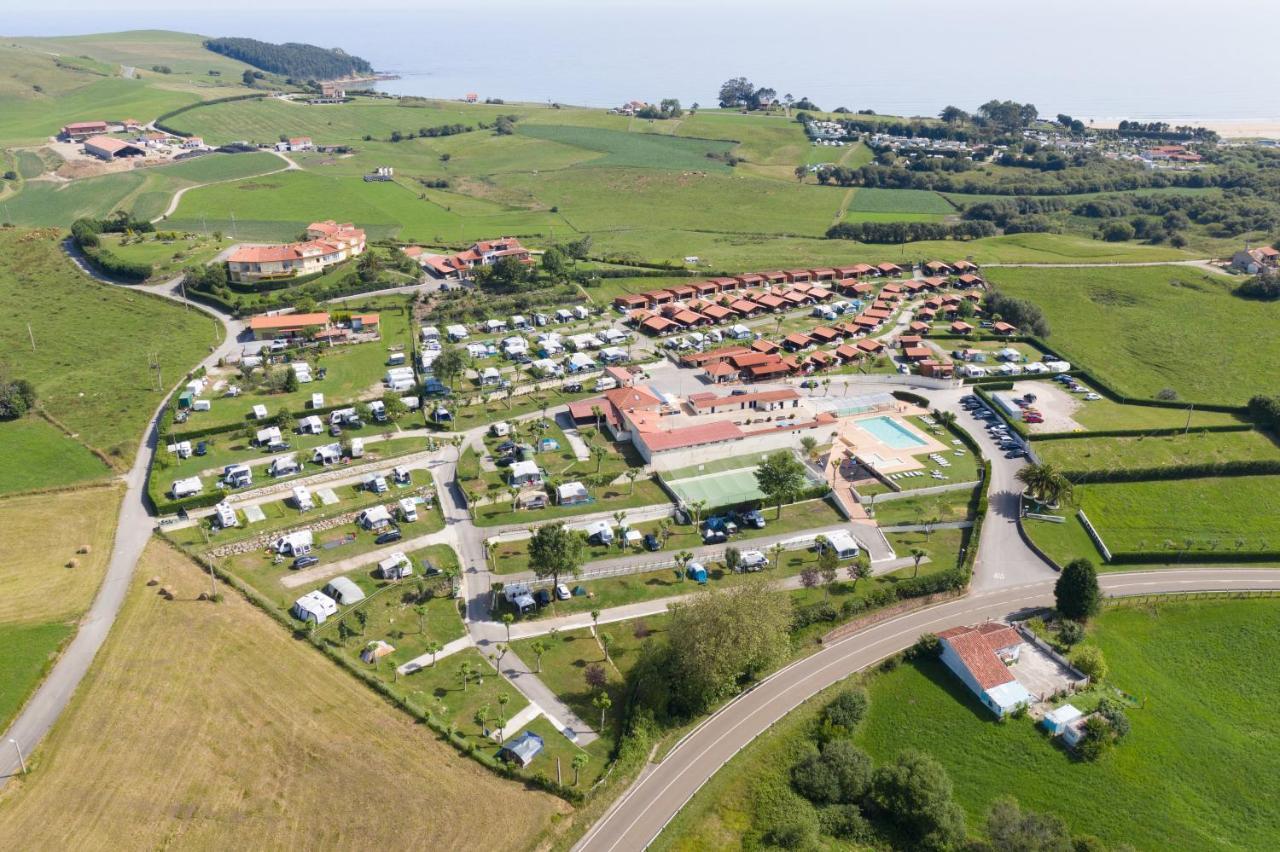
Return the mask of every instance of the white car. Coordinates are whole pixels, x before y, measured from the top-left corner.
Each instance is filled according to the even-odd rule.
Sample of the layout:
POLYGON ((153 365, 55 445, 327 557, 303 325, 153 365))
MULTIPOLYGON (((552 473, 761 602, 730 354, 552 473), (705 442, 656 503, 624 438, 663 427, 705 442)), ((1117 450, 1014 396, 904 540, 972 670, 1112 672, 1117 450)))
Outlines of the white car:
POLYGON ((758 550, 749 550, 741 552, 738 567, 738 571, 751 572, 760 571, 768 565, 768 559, 764 553, 758 550))
POLYGON ((1071 392, 1079 394, 1088 394, 1093 392, 1085 386, 1078 385, 1071 388, 1071 392))
POLYGON ((1094 392, 1086 392, 1084 399, 1092 401, 1100 400, 1103 398, 1101 395, 1094 392))
POLYGON ((571 592, 566 584, 560 583, 555 588, 555 595, 558 600, 568 600, 571 596, 571 592))

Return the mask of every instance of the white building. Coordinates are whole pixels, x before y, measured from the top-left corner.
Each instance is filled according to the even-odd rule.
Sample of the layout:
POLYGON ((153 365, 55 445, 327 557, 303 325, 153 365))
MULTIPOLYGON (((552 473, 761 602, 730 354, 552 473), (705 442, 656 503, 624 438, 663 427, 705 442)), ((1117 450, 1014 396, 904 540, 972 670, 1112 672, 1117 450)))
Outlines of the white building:
POLYGON ((1001 717, 1013 712, 1017 707, 1033 703, 1033 697, 1018 681, 1007 666, 1018 659, 1024 642, 1021 636, 1012 628, 1000 622, 988 622, 976 627, 953 627, 938 634, 942 647, 941 659, 992 712, 1001 717))

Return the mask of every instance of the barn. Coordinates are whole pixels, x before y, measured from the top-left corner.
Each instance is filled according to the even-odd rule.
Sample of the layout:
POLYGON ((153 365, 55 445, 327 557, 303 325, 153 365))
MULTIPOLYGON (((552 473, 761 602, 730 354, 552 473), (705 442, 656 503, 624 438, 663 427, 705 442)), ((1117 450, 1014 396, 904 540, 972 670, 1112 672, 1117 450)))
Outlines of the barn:
POLYGON ((139 146, 122 140, 104 136, 94 136, 84 141, 84 149, 86 153, 104 160, 110 160, 138 156, 145 156, 145 150, 139 146))

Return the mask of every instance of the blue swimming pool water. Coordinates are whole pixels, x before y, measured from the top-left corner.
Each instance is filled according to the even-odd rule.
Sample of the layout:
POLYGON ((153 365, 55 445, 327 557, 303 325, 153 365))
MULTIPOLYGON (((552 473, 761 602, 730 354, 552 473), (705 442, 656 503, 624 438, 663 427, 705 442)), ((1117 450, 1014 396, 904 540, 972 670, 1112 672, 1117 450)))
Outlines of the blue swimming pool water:
POLYGON ((858 421, 857 425, 872 435, 887 446, 894 449, 909 449, 926 445, 927 442, 918 437, 891 417, 883 416, 858 421))

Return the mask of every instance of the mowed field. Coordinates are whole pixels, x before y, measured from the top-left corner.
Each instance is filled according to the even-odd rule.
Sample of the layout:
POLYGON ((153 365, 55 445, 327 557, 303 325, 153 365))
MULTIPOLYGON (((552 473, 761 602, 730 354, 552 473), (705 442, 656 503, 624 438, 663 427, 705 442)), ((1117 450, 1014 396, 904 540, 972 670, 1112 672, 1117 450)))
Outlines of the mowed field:
MULTIPOLYGON (((149 354, 157 354, 166 391, 207 353, 209 345, 222 342, 223 328, 208 316, 152 296, 98 283, 86 277, 62 254, 57 231, 0 231, 0 339, 11 343, 7 351, 0 350, 0 365, 35 385, 41 406, 86 444, 104 451, 121 470, 131 464, 145 422, 162 398, 149 365, 149 354), (33 352, 29 335, 36 339, 33 352)), ((24 474, 25 487, 47 484, 36 467, 24 474)), ((50 469, 48 484, 65 481, 60 471, 50 469)), ((0 436, 10 424, 0 424, 0 436)))
POLYGON ((22 226, 68 227, 77 217, 103 218, 117 210, 129 211, 136 218, 149 220, 163 214, 178 189, 205 183, 241 179, 285 168, 287 163, 267 151, 242 154, 212 154, 174 164, 137 169, 78 180, 69 183, 44 180, 27 181, 19 193, 6 201, 10 222, 22 226))
POLYGON ((854 189, 845 219, 852 222, 875 221, 939 221, 947 216, 956 214, 956 209, 935 191, 862 187, 854 189))
MULTIPOLYGON (((998 723, 941 663, 909 664, 869 677, 870 711, 855 739, 879 764, 910 748, 926 751, 944 764, 975 836, 991 803, 1000 796, 1014 795, 1024 808, 1059 815, 1076 835, 1096 835, 1111 848, 1124 843, 1141 850, 1271 849, 1280 833, 1280 813, 1270 805, 1269 791, 1280 782, 1280 730, 1268 699, 1280 646, 1280 603, 1263 600, 1163 604, 1151 609, 1108 609, 1091 627, 1092 640, 1102 648, 1111 669, 1111 682, 1144 703, 1129 713, 1133 731, 1123 743, 1097 763, 1076 762, 1035 729, 1030 719, 998 723)), ((652 847, 658 851, 737 847, 752 828, 753 815, 780 805, 790 766, 804 754, 818 712, 837 690, 805 702, 725 766, 691 801, 652 847)))
POLYGON ((1239 281, 1183 267, 1157 267, 1094 269, 988 269, 988 279, 1009 295, 1029 299, 1042 308, 1052 329, 1049 343, 1074 363, 1080 363, 1120 391, 1139 398, 1151 398, 1167 387, 1188 401, 1242 404, 1255 394, 1275 388, 1274 365, 1280 362, 1280 336, 1272 333, 1280 324, 1280 304, 1241 300, 1230 293, 1239 281))
POLYGON ((1280 461, 1280 447, 1274 439, 1259 431, 1233 432, 1193 432, 1182 435, 1134 437, 1084 438, 1035 442, 1035 450, 1042 460, 1069 471, 1139 469, 1252 461, 1280 461))
POLYGON ((43 675, 57 650, 74 632, 75 622, 88 608, 104 574, 112 543, 121 490, 113 485, 30 497, 16 497, 0 500, 0 525, 5 543, 4 561, 0 576, 0 670, 0 729, 4 729, 43 675))
POLYGON ((0 801, 0 846, 33 848, 280 847, 305 845, 325 848, 395 846, 414 836, 435 849, 529 848, 564 803, 503 779, 462 757, 307 645, 299 643, 234 593, 219 605, 194 600, 208 581, 190 561, 158 542, 145 552, 130 595, 105 646, 67 711, 35 757, 32 776, 7 786, 0 801), (178 599, 166 602, 144 580, 156 574, 178 599), (518 819, 487 819, 486 814, 520 814, 518 819))
POLYGON ((1273 509, 1280 504, 1280 476, 1245 476, 1082 485, 1076 488, 1075 499, 1112 551, 1170 551, 1171 562, 1183 548, 1193 551, 1280 550, 1280 516, 1273 509))
POLYGON ((19 420, 0 423, 0 495, 32 489, 56 487, 78 482, 106 477, 113 472, 108 466, 85 447, 48 422, 35 415, 29 415, 19 420))

